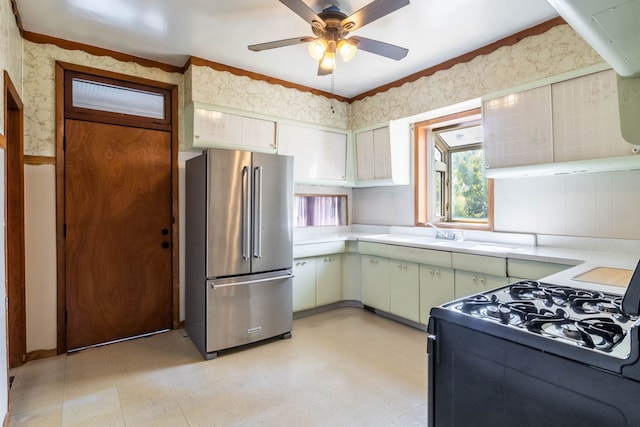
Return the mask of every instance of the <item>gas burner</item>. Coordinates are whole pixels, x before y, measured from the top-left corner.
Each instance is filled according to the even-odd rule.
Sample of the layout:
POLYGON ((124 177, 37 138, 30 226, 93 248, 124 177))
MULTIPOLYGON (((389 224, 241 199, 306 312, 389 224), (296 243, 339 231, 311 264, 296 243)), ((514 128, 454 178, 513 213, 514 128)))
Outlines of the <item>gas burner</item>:
POLYGON ((578 328, 589 336, 591 339, 592 348, 594 347, 605 351, 609 351, 619 342, 624 338, 625 334, 621 326, 615 323, 611 318, 602 317, 584 319, 576 322, 578 328))
POLYGON ((493 305, 498 304, 498 297, 492 294, 490 298, 485 295, 477 294, 464 299, 461 304, 459 308, 462 312, 469 314, 477 310, 482 307, 485 307, 489 305, 493 305))
POLYGON ((535 313, 529 313, 526 318, 525 325, 528 330, 539 333, 543 331, 543 327, 548 324, 557 324, 566 323, 569 318, 568 313, 559 307, 555 312, 547 309, 542 309, 535 313))
POLYGON ((537 309, 533 303, 529 302, 510 302, 498 304, 494 303, 481 307, 476 312, 481 316, 492 318, 498 320, 502 323, 506 324, 510 324, 518 326, 524 322, 528 314, 533 313, 537 313, 537 309))
POLYGON ((509 286, 508 290, 512 298, 520 300, 529 300, 545 298, 543 289, 541 287, 540 283, 536 281, 523 281, 516 283, 509 286))

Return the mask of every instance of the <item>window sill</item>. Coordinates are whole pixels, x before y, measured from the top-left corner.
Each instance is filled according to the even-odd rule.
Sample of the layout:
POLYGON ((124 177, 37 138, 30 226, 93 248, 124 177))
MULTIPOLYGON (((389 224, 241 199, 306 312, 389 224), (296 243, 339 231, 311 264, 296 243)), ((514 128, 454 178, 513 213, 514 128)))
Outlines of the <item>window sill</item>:
MULTIPOLYGON (((443 229, 455 229, 464 230, 487 231, 493 231, 493 227, 487 223, 480 223, 458 222, 434 222, 433 224, 437 227, 443 229)), ((415 225, 422 227, 429 227, 423 223, 415 225)))

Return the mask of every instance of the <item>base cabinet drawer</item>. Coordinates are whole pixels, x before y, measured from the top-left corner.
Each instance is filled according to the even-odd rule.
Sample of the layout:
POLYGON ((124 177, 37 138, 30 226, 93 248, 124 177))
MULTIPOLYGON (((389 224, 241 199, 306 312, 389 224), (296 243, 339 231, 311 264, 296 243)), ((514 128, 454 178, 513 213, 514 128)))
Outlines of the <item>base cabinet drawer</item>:
POLYGON ((508 284, 509 278, 507 277, 495 276, 474 272, 455 270, 455 299, 456 299, 479 293, 508 284))

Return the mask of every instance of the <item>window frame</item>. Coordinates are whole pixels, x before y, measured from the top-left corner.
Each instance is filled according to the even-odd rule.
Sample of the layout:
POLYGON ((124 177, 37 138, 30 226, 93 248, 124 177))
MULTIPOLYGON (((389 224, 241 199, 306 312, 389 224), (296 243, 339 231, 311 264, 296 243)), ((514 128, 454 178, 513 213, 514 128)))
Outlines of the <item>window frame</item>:
MULTIPOLYGON (((472 122, 481 120, 481 107, 439 117, 414 124, 415 196, 415 226, 426 226, 426 223, 430 222, 442 228, 470 229, 474 230, 493 231, 494 203, 494 186, 493 179, 488 179, 488 216, 487 221, 450 221, 435 215, 434 210, 433 183, 434 173, 433 167, 434 163, 433 148, 435 144, 434 131, 441 130, 472 122)), ((450 177, 446 176, 445 203, 449 203, 449 193, 450 177)), ((449 173, 449 159, 447 159, 447 176, 449 173)))

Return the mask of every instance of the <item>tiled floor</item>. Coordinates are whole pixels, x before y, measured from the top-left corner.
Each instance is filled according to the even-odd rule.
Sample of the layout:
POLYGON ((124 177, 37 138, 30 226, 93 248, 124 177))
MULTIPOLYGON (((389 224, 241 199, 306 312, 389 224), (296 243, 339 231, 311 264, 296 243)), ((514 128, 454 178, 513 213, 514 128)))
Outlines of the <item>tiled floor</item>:
POLYGON ((15 379, 10 392, 11 426, 295 426, 390 426, 426 425, 426 338, 425 333, 356 308, 342 308, 294 321, 293 339, 275 341, 243 351, 224 354, 215 360, 203 360, 183 330, 179 330, 66 355, 30 362, 14 371, 15 379))

